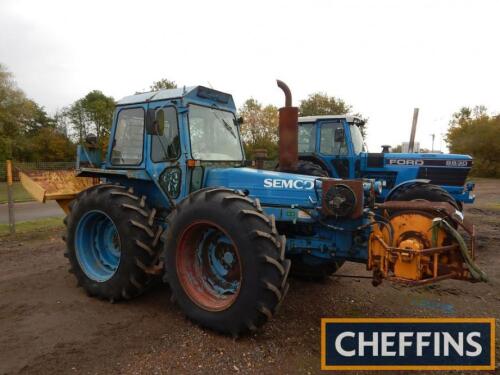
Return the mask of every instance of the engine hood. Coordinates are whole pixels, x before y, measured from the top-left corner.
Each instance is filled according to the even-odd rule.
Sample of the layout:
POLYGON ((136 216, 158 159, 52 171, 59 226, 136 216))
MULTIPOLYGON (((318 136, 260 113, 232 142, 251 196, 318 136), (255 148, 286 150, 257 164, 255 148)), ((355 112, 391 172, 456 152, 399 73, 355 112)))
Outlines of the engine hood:
POLYGON ((448 167, 471 168, 473 160, 471 156, 467 155, 459 154, 422 153, 383 153, 377 154, 369 153, 365 155, 369 161, 369 165, 381 167, 388 166, 425 166, 448 167))
POLYGON ((453 154, 431 153, 385 153, 385 158, 397 158, 402 156, 406 158, 421 159, 455 159, 472 160, 472 156, 461 154, 453 154))
POLYGON ((204 187, 216 187, 221 186, 233 189, 238 189, 244 191, 248 191, 248 195, 253 198, 259 198, 262 204, 277 206, 284 206, 289 207, 293 205, 304 208, 315 208, 320 201, 321 191, 321 182, 317 177, 278 172, 245 168, 218 168, 214 169, 207 169, 204 182, 204 187))

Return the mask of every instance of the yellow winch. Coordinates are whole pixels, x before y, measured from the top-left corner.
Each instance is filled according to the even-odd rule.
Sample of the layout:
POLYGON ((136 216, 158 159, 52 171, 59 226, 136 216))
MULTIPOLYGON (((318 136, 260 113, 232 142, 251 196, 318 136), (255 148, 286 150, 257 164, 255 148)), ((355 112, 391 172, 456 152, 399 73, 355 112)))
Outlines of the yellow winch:
POLYGON ((399 202, 391 201, 377 206, 384 213, 383 220, 375 225, 369 241, 369 257, 367 267, 374 272, 374 285, 378 285, 383 279, 387 279, 412 285, 426 284, 445 279, 458 279, 474 281, 485 281, 486 275, 479 270, 473 261, 474 255, 475 233, 474 226, 468 224, 451 204, 422 201, 399 202), (462 236, 455 228, 461 226, 469 237, 469 247, 462 236))

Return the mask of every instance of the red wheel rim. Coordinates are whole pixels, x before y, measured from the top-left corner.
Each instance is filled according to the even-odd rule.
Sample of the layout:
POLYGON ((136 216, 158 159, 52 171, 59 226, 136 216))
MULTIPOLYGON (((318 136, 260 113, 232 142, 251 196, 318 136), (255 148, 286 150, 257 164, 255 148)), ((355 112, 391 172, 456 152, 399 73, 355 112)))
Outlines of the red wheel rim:
POLYGON ((227 232, 214 223, 207 221, 198 221, 189 225, 182 233, 176 250, 176 269, 178 278, 182 287, 191 300, 203 309, 211 311, 219 311, 227 309, 235 302, 241 287, 241 264, 238 249, 227 232))

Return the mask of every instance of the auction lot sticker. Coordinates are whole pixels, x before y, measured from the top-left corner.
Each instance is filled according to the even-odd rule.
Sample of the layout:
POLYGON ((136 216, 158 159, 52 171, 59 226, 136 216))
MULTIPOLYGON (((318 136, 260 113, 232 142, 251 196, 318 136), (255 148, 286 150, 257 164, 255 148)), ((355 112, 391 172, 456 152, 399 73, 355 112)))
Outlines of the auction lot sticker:
POLYGON ((495 368, 495 318, 322 318, 321 323, 321 370, 491 370, 495 368))

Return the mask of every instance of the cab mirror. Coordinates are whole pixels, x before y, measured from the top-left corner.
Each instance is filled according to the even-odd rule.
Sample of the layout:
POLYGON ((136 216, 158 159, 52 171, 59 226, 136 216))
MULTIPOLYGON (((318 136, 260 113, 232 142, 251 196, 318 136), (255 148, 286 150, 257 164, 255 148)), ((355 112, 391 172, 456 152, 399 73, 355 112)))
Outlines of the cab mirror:
POLYGON ((344 129, 341 127, 337 128, 336 127, 334 134, 334 142, 339 143, 344 143, 345 139, 345 136, 344 129))
POLYGON ((234 122, 235 126, 239 126, 243 124, 244 122, 244 118, 240 116, 241 117, 239 117, 235 119, 234 118, 234 122))

